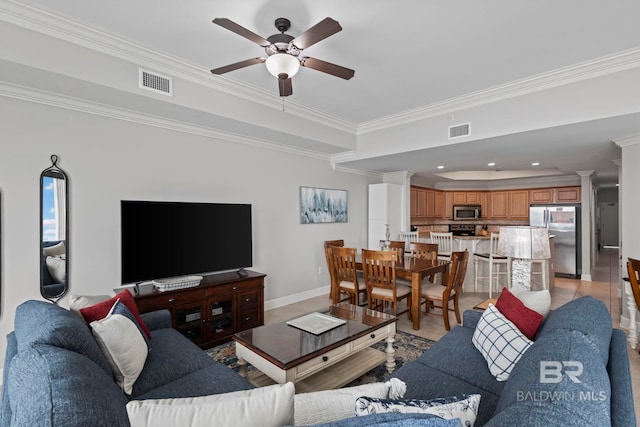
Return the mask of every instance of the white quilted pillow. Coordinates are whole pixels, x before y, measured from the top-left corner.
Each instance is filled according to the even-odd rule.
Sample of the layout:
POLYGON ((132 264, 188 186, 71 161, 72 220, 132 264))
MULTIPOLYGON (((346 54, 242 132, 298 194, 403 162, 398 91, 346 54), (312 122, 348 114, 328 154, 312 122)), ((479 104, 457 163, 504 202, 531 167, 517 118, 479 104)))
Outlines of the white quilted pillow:
POLYGON ((226 426, 265 427, 291 425, 293 421, 295 388, 293 383, 289 383, 257 388, 249 390, 197 397, 185 398, 163 399, 133 400, 126 405, 129 420, 132 427, 167 427, 184 426, 197 427, 226 426))
POLYGON ((354 416, 354 406, 357 399, 363 396, 374 397, 386 399, 390 398, 395 399, 403 397, 407 386, 400 380, 394 378, 389 381, 366 384, 358 386, 315 392, 296 394, 295 399, 295 425, 298 426, 331 422, 336 421, 354 416))
POLYGON ((490 371, 498 381, 506 381, 509 377, 511 371, 515 365, 527 349, 533 344, 516 326, 497 310, 493 304, 489 304, 488 308, 484 312, 477 325, 472 340, 473 344, 481 353, 487 362, 490 371))

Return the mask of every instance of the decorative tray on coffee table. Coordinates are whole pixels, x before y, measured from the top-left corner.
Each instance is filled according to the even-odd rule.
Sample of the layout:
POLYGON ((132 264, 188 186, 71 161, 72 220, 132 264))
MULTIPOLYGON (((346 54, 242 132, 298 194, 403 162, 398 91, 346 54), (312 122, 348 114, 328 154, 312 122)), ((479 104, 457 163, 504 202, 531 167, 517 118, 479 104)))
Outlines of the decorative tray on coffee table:
POLYGON ((289 325, 310 333, 317 335, 321 334, 342 325, 346 323, 346 320, 338 318, 318 312, 314 312, 306 315, 286 322, 289 325))

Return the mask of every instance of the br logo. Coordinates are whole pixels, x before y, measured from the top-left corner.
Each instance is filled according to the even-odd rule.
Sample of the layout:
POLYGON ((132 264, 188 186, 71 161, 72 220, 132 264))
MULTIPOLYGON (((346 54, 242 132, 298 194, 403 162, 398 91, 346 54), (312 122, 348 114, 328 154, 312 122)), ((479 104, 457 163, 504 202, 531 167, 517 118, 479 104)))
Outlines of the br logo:
POLYGON ((583 372, 583 366, 581 362, 577 361, 540 361, 540 383, 561 383, 564 374, 572 381, 575 383, 582 383, 578 378, 583 372))

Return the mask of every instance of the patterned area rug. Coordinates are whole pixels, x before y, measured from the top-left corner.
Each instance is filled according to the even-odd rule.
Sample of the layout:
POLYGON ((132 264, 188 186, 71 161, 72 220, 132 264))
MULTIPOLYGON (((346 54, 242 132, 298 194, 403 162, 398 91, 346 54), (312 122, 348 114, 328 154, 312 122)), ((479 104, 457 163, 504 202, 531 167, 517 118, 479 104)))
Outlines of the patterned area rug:
MULTIPOLYGON (((436 342, 431 340, 401 331, 397 331, 393 345, 395 349, 396 369, 398 369, 404 364, 414 360, 430 348, 436 342)), ((234 342, 229 342, 205 351, 209 356, 216 361, 222 363, 237 372, 239 368, 236 355, 234 342)), ((383 363, 346 386, 352 386, 362 384, 385 381, 389 376, 383 363)), ((386 348, 386 342, 382 341, 375 344, 372 347, 382 351, 386 348)), ((247 371, 256 369, 248 363, 247 371)))

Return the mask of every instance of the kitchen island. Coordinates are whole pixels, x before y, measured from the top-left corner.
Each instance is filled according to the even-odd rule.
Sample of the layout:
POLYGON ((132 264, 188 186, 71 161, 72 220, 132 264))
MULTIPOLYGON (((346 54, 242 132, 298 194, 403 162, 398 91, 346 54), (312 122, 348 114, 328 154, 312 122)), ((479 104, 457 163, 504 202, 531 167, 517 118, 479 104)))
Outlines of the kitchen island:
MULTIPOLYGON (((464 251, 465 249, 469 251, 469 259, 463 287, 463 292, 489 292, 489 285, 487 279, 479 280, 477 290, 474 290, 475 278, 475 268, 474 253, 489 253, 490 247, 490 236, 475 235, 473 236, 453 236, 454 244, 453 251, 464 251)), ((542 265, 536 262, 532 267, 531 290, 538 290, 544 289, 541 271, 542 265)), ((547 263, 547 283, 550 290, 554 285, 554 271, 553 267, 554 249, 554 241, 553 236, 550 236, 551 259, 547 263)), ((488 276, 488 263, 479 263, 479 271, 481 276, 488 276)), ((497 293, 499 294, 502 288, 508 285, 504 276, 500 276, 497 293)), ((420 233, 419 239, 421 242, 430 243, 429 233, 420 233)))

